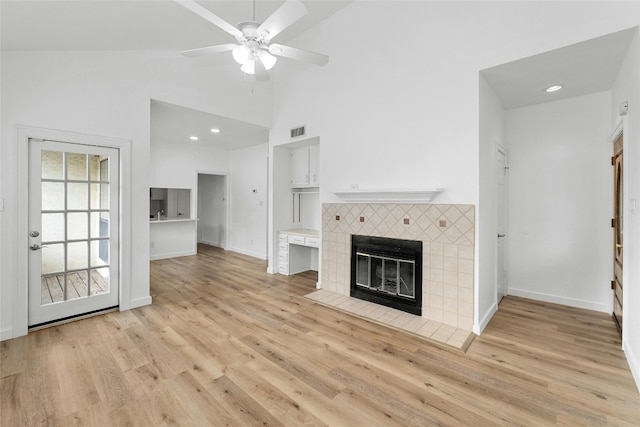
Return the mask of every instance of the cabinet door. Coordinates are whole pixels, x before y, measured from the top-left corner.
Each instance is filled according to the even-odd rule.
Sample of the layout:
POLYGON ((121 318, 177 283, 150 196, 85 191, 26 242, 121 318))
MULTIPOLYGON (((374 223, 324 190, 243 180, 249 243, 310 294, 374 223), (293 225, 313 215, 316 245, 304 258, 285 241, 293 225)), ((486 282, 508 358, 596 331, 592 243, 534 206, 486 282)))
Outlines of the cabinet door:
POLYGON ((182 190, 178 190, 177 213, 177 218, 182 219, 190 218, 190 190, 180 189, 182 190))
POLYGON ((167 189, 167 199, 166 210, 165 214, 168 219, 176 219, 178 216, 178 189, 167 189))
POLYGON ((309 165, 310 185, 317 188, 320 184, 319 165, 319 145, 309 146, 309 165))
POLYGON ((291 187, 304 187, 309 186, 310 181, 309 178, 309 147, 303 147, 301 148, 291 149, 290 156, 290 179, 291 187))

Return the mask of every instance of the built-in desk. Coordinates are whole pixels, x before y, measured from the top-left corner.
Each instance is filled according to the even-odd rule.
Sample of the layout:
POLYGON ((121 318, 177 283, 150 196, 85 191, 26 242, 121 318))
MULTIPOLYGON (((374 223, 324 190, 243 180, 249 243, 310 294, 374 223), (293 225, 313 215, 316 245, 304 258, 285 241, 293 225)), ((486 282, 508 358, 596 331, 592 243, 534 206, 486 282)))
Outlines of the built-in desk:
POLYGON ((282 274, 289 275, 295 274, 309 270, 318 271, 318 250, 320 243, 319 230, 305 229, 292 229, 288 230, 281 230, 279 233, 279 247, 278 272, 282 274))

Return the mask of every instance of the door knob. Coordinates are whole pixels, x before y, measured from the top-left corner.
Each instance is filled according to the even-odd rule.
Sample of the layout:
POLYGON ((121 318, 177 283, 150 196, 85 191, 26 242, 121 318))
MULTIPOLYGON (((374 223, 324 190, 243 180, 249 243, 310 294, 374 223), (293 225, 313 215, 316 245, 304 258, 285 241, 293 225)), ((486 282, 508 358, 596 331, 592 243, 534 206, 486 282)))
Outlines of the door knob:
POLYGON ((40 233, 36 230, 34 230, 29 233, 30 237, 34 237, 32 238, 38 237, 40 233))
POLYGON ((37 244, 33 244, 28 248, 33 251, 39 250, 46 247, 48 246, 41 246, 37 244))

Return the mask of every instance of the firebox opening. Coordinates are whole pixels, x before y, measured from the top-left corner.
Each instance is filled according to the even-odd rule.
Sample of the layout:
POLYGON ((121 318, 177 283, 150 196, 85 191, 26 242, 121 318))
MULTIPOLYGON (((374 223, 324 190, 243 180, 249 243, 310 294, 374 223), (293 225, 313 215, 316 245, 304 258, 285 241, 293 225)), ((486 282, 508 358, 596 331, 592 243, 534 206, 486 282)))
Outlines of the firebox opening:
POLYGON ((417 241, 368 236, 352 235, 351 270, 351 296, 357 298, 390 307, 420 316, 422 305, 422 241, 417 241))

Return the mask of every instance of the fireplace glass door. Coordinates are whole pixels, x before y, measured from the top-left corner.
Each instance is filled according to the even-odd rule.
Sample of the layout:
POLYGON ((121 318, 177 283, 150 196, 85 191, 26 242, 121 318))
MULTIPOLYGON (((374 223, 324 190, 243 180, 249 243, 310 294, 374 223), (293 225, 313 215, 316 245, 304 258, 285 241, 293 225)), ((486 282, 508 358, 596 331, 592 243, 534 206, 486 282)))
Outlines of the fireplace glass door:
POLYGON ((356 285, 362 287, 383 292, 394 295, 407 298, 415 298, 415 262, 412 260, 405 260, 357 252, 356 285))

